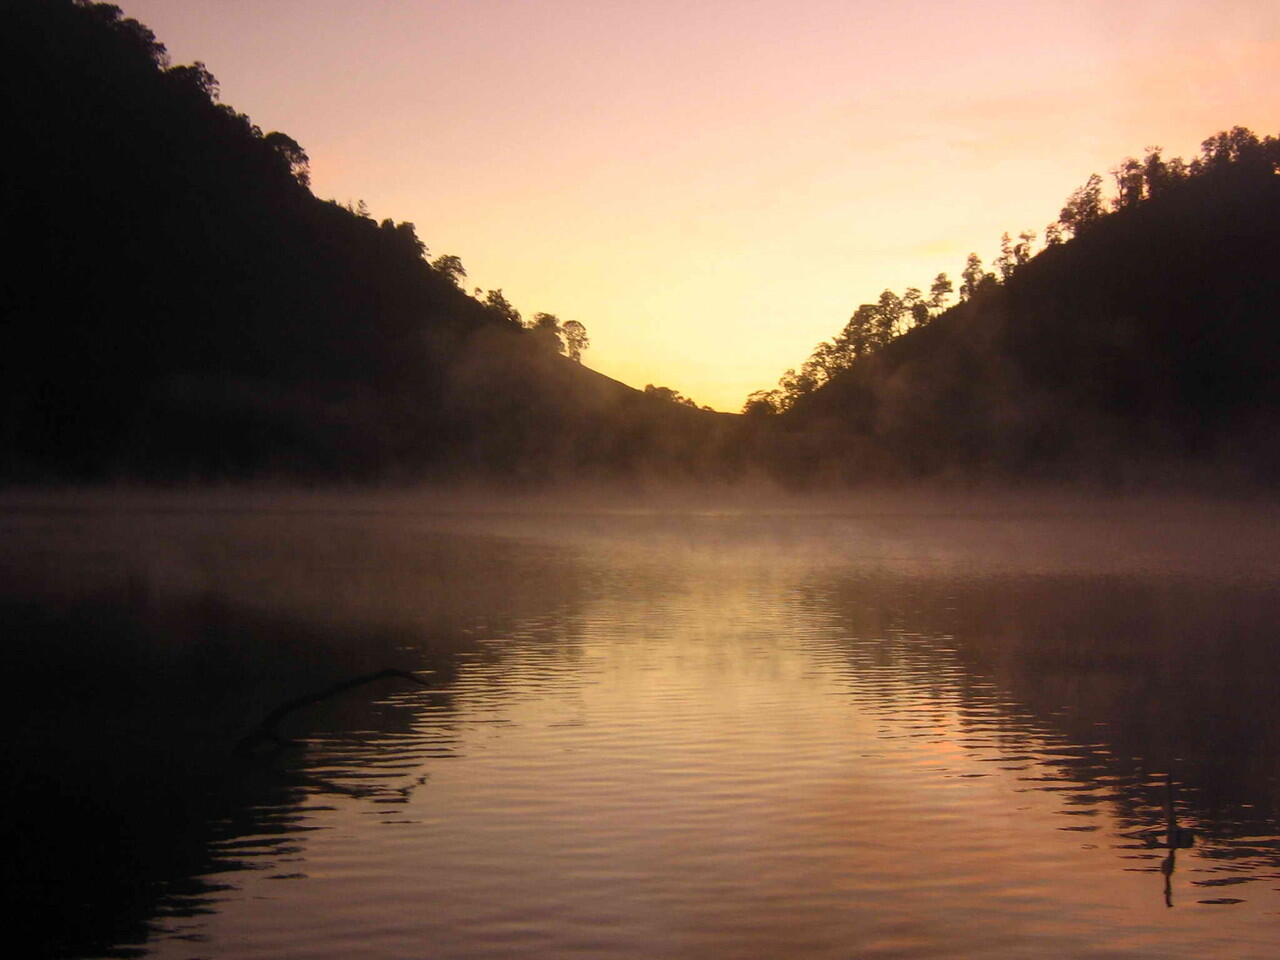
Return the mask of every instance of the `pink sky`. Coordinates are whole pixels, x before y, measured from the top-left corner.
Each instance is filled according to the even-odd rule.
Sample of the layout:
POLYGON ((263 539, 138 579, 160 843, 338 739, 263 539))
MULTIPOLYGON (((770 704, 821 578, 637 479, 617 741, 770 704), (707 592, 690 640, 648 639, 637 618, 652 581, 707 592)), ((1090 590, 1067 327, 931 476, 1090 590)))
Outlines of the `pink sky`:
POLYGON ((1280 133, 1280 4, 1273 0, 972 3, 844 0, 438 0, 119 0, 121 8, 153 29, 177 63, 201 59, 221 82, 222 98, 264 127, 289 132, 309 151, 317 195, 367 203, 374 217, 413 221, 433 254, 457 253, 470 271, 469 286, 499 287, 526 316, 542 310, 585 323, 593 341, 586 363, 631 385, 664 384, 720 409, 736 410, 749 391, 770 386, 884 287, 926 286, 939 270, 956 275, 971 249, 989 260, 1003 230, 1042 229, 1076 185, 1153 143, 1188 156, 1206 135, 1239 123, 1262 133, 1280 133))

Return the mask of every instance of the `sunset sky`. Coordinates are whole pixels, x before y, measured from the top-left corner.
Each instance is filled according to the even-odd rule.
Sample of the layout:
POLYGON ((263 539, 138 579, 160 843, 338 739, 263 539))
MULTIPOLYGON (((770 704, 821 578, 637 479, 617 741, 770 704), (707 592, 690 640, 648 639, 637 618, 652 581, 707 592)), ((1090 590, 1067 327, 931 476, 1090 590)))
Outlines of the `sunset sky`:
POLYGON ((310 153, 313 189, 321 197, 365 201, 374 217, 413 221, 432 254, 456 253, 469 271, 468 287, 500 288, 526 317, 540 310, 585 323, 592 340, 586 364, 628 384, 665 384, 718 409, 737 410, 749 391, 768 387, 884 288, 926 287, 939 270, 956 277, 969 250, 989 260, 1003 230, 1044 229, 1070 190, 1151 144, 1188 156, 1208 134, 1239 123, 1261 133, 1280 133, 1280 1, 1129 0, 997 3, 790 0, 116 0, 126 13, 151 27, 178 63, 201 59, 221 82, 222 98, 265 129, 290 133, 310 153))

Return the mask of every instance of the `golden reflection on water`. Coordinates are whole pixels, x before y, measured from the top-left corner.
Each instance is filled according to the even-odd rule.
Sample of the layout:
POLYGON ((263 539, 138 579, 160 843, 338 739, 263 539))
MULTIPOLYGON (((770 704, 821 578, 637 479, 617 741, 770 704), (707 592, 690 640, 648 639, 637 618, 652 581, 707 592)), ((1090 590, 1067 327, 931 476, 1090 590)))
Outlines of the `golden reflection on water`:
POLYGON ((420 658, 444 632, 455 638, 436 658, 436 690, 388 689, 318 716, 301 733, 307 748, 257 758, 254 775, 275 776, 289 791, 262 814, 210 841, 213 857, 251 868, 216 875, 228 888, 203 895, 208 914, 168 917, 146 948, 159 957, 776 957, 1271 956, 1280 906, 1280 850, 1276 837, 1276 712, 1270 698, 1277 599, 1253 534, 1234 538, 1221 516, 1118 528, 1115 517, 707 516, 381 516, 337 511, 314 516, 148 516, 146 534, 82 562, 89 571, 166 557, 150 578, 216 582, 233 604, 263 606, 348 624, 386 620, 420 633, 406 648, 420 658), (1170 815, 1195 843, 1169 850, 1170 815), (1187 554, 1188 542, 1213 552, 1211 569, 1187 554))

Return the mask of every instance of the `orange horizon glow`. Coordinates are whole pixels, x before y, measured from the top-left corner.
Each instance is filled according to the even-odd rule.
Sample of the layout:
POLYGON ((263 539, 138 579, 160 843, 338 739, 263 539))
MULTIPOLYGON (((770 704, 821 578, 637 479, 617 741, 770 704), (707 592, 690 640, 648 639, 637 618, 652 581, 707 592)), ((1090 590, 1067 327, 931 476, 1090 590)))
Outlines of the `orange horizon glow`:
POLYGON ((314 193, 344 202, 364 199, 374 217, 412 221, 433 255, 456 253, 468 269, 467 287, 499 288, 526 317, 541 310, 586 324, 592 342, 585 364, 631 385, 662 384, 722 410, 737 410, 751 390, 768 388, 884 288, 925 287, 940 270, 956 278, 969 250, 991 259, 1003 231, 1044 230, 1073 188, 1151 145, 1188 157, 1208 135, 1239 123, 1263 134, 1279 132, 1280 5, 1270 0, 998 3, 732 0, 705 4, 568 0, 461 0, 355 5, 337 0, 116 0, 123 11, 152 28, 176 64, 202 60, 221 83, 222 99, 264 129, 288 132, 310 153, 314 193))

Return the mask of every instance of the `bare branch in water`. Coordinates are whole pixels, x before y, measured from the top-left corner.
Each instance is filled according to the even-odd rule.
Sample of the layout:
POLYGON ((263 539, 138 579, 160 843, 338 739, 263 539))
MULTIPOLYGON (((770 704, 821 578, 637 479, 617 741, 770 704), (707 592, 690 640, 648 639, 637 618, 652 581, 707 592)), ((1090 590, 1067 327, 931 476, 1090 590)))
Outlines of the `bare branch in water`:
POLYGON ((428 682, 406 671, 389 668, 374 673, 361 675, 333 685, 320 691, 291 699, 270 712, 252 732, 239 740, 236 747, 237 753, 250 754, 260 743, 268 742, 284 747, 289 742, 277 733, 276 727, 289 714, 303 707, 329 699, 347 690, 385 678, 396 677, 408 680, 423 686, 431 686, 428 682))

